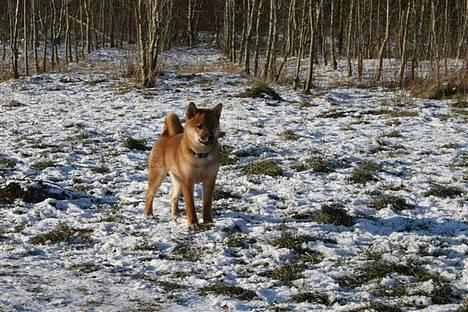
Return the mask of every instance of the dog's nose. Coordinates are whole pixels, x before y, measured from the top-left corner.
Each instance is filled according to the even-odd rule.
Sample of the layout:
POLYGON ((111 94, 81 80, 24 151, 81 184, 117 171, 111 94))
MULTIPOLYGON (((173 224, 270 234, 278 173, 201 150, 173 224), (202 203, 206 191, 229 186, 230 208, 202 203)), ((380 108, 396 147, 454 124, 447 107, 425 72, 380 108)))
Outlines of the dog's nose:
POLYGON ((213 135, 209 135, 207 139, 207 140, 209 143, 213 143, 214 139, 214 136, 213 135))

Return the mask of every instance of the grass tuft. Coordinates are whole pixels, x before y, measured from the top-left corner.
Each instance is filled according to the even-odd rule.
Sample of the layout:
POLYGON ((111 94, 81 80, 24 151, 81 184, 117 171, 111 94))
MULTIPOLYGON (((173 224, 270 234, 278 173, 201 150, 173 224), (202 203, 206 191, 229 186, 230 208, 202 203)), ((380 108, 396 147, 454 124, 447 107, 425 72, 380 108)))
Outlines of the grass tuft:
POLYGON ((447 186, 438 184, 433 184, 429 190, 424 193, 425 196, 433 196, 443 198, 453 198, 464 195, 464 190, 460 188, 451 186, 447 186))
POLYGON ((392 117, 415 117, 419 116, 419 112, 410 110, 390 110, 386 113, 392 117))
POLYGON ((200 260, 201 256, 200 250, 196 249, 195 248, 188 245, 189 244, 182 243, 175 247, 173 251, 174 257, 175 255, 174 260, 192 262, 197 262, 200 260))
POLYGON ((302 252, 307 248, 303 248, 307 243, 314 240, 314 238, 308 235, 297 235, 291 231, 282 231, 281 236, 278 238, 271 241, 271 244, 279 248, 285 248, 293 250, 298 253, 302 252))
POLYGON ((349 178, 350 181, 354 183, 366 184, 368 182, 377 180, 375 176, 381 169, 380 165, 374 161, 370 160, 366 160, 359 165, 353 169, 349 178))
POLYGON ((0 170, 10 170, 15 168, 17 163, 15 159, 8 158, 4 157, 0 157, 0 170))
POLYGON ((293 130, 288 129, 283 131, 278 135, 284 140, 296 140, 300 138, 300 136, 296 134, 293 130))
POLYGON ((263 81, 256 81, 250 88, 246 88, 245 91, 239 94, 238 97, 245 98, 261 98, 265 97, 265 95, 270 97, 274 100, 278 101, 282 101, 283 100, 280 95, 265 82, 263 81))
POLYGON ((369 204, 369 207, 379 210, 389 207, 394 211, 398 212, 404 210, 411 209, 415 206, 408 204, 404 198, 401 198, 397 196, 393 195, 383 194, 385 195, 380 195, 374 196, 369 204))
POLYGON ((90 234, 94 231, 93 230, 83 229, 75 229, 63 224, 59 224, 56 228, 46 233, 35 235, 28 241, 32 244, 39 245, 51 244, 55 244, 63 242, 68 243, 73 243, 75 242, 83 244, 89 244, 93 241, 90 234))
POLYGON ((274 177, 279 176, 283 176, 284 173, 282 168, 278 166, 278 165, 275 161, 271 160, 263 160, 258 162, 249 164, 245 166, 242 168, 242 172, 247 175, 266 175, 274 177))
POLYGON ((288 264, 278 267, 270 271, 265 272, 260 274, 260 275, 264 276, 278 280, 287 286, 291 286, 293 281, 302 278, 302 274, 303 270, 300 266, 295 263, 288 263, 288 264))
POLYGON ((110 170, 107 166, 103 165, 100 165, 96 166, 90 169, 94 173, 100 174, 104 174, 110 172, 110 170))
POLYGON ((337 203, 327 205, 323 205, 320 210, 314 213, 315 221, 320 224, 330 224, 348 226, 353 226, 355 222, 353 217, 349 215, 347 211, 345 210, 341 204, 337 203))
POLYGON ((299 303, 303 302, 320 304, 328 306, 332 303, 327 295, 316 292, 302 292, 297 294, 292 297, 292 300, 299 303))
POLYGON ((205 296, 208 293, 214 293, 218 295, 228 296, 231 297, 235 297, 241 300, 251 300, 255 298, 256 294, 254 291, 242 288, 242 287, 228 285, 219 283, 201 288, 200 293, 205 296))
POLYGON ((143 138, 138 139, 130 137, 128 138, 126 138, 123 144, 123 146, 132 150, 140 150, 144 151, 149 150, 149 147, 147 147, 146 142, 147 141, 143 138))
POLYGON ((55 163, 53 161, 49 160, 42 160, 35 162, 30 166, 34 169, 39 170, 43 170, 50 167, 54 167, 55 165, 55 163))
POLYGON ((221 145, 220 149, 219 158, 220 164, 221 166, 234 165, 236 162, 236 160, 231 157, 230 156, 232 152, 234 149, 233 147, 225 145, 221 145))
POLYGON ((227 199, 232 198, 236 199, 240 198, 240 196, 224 189, 218 188, 220 187, 215 187, 213 198, 214 200, 227 199))
POLYGON ((325 173, 329 173, 335 171, 335 166, 332 161, 321 156, 316 156, 303 161, 305 162, 298 163, 293 165, 292 168, 299 172, 302 171, 313 169, 314 172, 325 173))
POLYGON ((333 119, 345 117, 347 116, 347 112, 345 111, 335 109, 337 108, 333 108, 329 110, 321 113, 316 117, 323 118, 333 118, 333 119))

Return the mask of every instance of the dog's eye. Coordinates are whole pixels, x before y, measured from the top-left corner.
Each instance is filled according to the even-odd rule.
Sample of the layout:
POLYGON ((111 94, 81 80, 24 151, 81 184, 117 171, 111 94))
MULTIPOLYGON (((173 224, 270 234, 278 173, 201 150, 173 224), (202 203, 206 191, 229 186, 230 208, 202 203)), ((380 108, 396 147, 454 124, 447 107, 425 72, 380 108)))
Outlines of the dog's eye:
POLYGON ((199 129, 202 129, 203 127, 203 125, 201 124, 199 124, 195 126, 199 129))

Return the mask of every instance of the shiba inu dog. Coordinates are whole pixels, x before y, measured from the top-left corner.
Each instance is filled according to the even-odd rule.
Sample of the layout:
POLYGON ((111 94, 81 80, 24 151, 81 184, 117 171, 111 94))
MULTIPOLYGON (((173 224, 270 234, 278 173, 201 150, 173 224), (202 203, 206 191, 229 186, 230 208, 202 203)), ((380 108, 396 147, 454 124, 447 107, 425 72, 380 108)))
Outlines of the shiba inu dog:
POLYGON ((153 146, 148 160, 148 186, 144 214, 148 217, 153 216, 153 203, 154 193, 158 190, 168 172, 172 180, 171 211, 173 218, 179 217, 178 201, 181 191, 183 194, 189 227, 197 227, 198 221, 194 204, 194 185, 202 182, 203 190, 203 223, 212 223, 212 204, 216 177, 219 167, 219 155, 220 147, 218 142, 219 132, 219 121, 222 109, 222 103, 211 109, 198 109, 194 103, 190 101, 185 114, 185 128, 183 128, 179 119, 175 114, 169 113, 165 119, 164 129, 160 138, 153 146))

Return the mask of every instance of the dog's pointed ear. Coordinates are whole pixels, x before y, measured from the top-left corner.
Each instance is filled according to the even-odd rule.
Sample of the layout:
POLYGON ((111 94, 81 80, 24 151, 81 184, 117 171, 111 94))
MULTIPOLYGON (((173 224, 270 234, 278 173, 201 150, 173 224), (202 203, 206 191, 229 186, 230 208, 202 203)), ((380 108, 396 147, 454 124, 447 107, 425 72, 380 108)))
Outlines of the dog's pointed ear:
POLYGON ((194 102, 190 102, 188 106, 185 114, 186 120, 188 120, 194 117, 195 117, 196 114, 198 109, 197 108, 194 102))
POLYGON ((215 114, 218 120, 219 120, 221 115, 222 109, 222 103, 220 103, 216 105, 212 110, 215 114))

